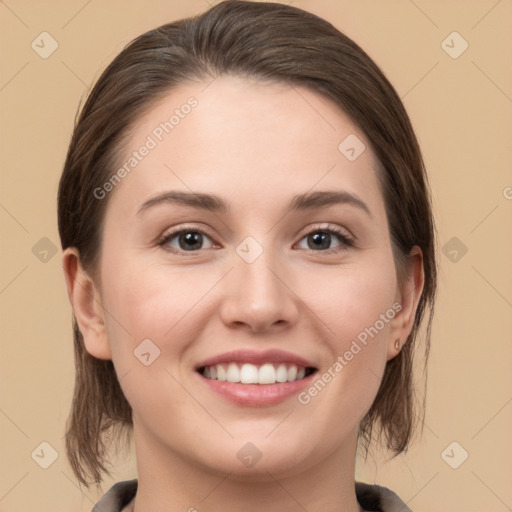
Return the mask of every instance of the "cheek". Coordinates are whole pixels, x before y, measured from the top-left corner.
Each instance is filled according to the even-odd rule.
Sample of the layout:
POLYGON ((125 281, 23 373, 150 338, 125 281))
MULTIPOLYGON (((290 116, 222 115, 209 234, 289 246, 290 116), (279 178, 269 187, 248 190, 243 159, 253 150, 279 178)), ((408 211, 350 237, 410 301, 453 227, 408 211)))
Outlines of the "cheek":
POLYGON ((339 350, 346 348, 346 341, 359 338, 363 341, 368 331, 376 327, 379 332, 379 339, 384 338, 389 329, 389 324, 396 314, 392 307, 395 301, 397 289, 394 263, 391 257, 384 255, 380 258, 373 258, 373 261, 324 275, 318 279, 313 307, 339 342, 339 350))
POLYGON ((103 298, 107 312, 107 334, 112 350, 112 358, 122 390, 136 414, 152 418, 167 417, 171 405, 174 412, 187 405, 188 398, 178 383, 182 381, 179 364, 190 340, 196 338, 200 322, 193 307, 205 293, 208 283, 200 284, 198 275, 193 272, 165 269, 155 265, 145 266, 134 258, 129 263, 112 265, 105 259, 103 279, 105 293, 103 298))
POLYGON ((324 399, 333 405, 324 409, 329 410, 335 415, 342 417, 349 411, 356 417, 362 418, 369 408, 377 393, 387 360, 387 350, 391 326, 400 306, 395 301, 397 286, 393 258, 385 256, 366 265, 329 276, 320 277, 316 284, 326 284, 323 288, 319 285, 315 298, 316 303, 311 306, 321 319, 329 331, 330 359, 324 362, 324 370, 318 377, 321 382, 304 397, 305 403, 314 395, 325 392, 324 399))
POLYGON ((182 351, 187 340, 195 337, 195 332, 201 325, 199 321, 191 321, 199 314, 203 314, 208 307, 208 300, 203 298, 208 290, 213 286, 218 277, 196 271, 192 268, 173 268, 146 262, 142 259, 133 256, 124 258, 124 262, 113 262, 105 257, 102 278, 104 293, 103 299, 107 313, 108 336, 112 349, 115 362, 132 363, 133 352, 143 340, 150 339, 161 351, 172 358, 182 351))

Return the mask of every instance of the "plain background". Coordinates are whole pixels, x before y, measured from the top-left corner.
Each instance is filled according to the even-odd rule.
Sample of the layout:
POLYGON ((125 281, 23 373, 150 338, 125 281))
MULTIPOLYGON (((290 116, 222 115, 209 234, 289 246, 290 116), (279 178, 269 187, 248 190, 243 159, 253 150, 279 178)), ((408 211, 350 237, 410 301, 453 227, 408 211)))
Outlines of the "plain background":
MULTIPOLYGON (((511 272, 512 177, 511 173, 512 75, 510 63, 512 4, 509 0, 450 1, 402 0, 384 1, 296 0, 291 4, 322 15, 361 45, 382 68, 403 99, 420 141, 430 178, 439 234, 440 288, 433 331, 424 434, 406 454, 386 463, 386 454, 377 454, 358 466, 357 479, 386 485, 397 492, 414 511, 504 511, 512 509, 512 444, 510 433, 512 415, 511 272), (470 46, 456 59, 465 42, 470 46)), ((56 217, 56 191, 77 107, 99 73, 132 38, 155 26, 206 10, 206 0, 114 1, 85 0, 36 2, 7 0, 0 2, 1 72, 0 81, 2 185, 0 191, 1 258, 0 293, 2 334, 0 367, 2 382, 0 401, 0 511, 7 512, 64 510, 89 511, 102 493, 79 488, 66 461, 63 442, 64 426, 69 409, 74 376, 70 308, 62 275, 56 217), (30 45, 40 41, 44 31, 59 43, 56 51, 44 60, 30 45), (51 460, 51 449, 40 443, 49 443, 58 457, 46 470, 40 467, 51 460)), ((132 456, 120 457, 113 479, 104 481, 103 492, 115 481, 136 477, 132 456)))

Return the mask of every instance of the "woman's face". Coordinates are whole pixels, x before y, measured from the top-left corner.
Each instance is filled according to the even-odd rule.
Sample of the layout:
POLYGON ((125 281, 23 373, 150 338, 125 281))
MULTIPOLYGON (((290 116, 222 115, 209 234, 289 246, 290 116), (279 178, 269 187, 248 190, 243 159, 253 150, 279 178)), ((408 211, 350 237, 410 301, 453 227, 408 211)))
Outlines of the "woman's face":
POLYGON ((100 273, 105 332, 84 335, 88 350, 98 357, 112 358, 122 389, 132 407, 136 442, 155 453, 179 456, 199 465, 241 477, 259 474, 293 474, 341 452, 353 455, 358 426, 376 396, 387 360, 396 355, 395 339, 404 340, 410 327, 400 306, 408 297, 398 285, 384 203, 378 183, 378 163, 362 131, 327 99, 304 88, 221 76, 210 83, 186 83, 171 92, 138 121, 120 155, 118 176, 95 193, 94 201, 109 200, 103 231, 100 273))

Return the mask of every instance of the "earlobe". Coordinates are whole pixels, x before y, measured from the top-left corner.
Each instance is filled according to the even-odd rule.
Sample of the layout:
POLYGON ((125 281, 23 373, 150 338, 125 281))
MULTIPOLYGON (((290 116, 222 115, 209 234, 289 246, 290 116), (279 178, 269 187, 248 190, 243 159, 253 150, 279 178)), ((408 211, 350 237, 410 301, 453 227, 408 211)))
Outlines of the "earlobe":
POLYGON ((111 359, 112 355, 106 329, 104 313, 102 306, 99 292, 92 278, 86 273, 81 264, 77 248, 68 248, 63 252, 62 261, 68 295, 72 307, 87 350, 91 355, 100 359, 111 359))
POLYGON ((416 315, 417 307, 423 290, 424 282, 423 256, 421 250, 418 246, 414 246, 409 255, 409 265, 408 274, 399 292, 397 299, 401 307, 399 312, 394 319, 390 333, 388 346, 387 361, 398 355, 406 341, 413 327, 416 315))

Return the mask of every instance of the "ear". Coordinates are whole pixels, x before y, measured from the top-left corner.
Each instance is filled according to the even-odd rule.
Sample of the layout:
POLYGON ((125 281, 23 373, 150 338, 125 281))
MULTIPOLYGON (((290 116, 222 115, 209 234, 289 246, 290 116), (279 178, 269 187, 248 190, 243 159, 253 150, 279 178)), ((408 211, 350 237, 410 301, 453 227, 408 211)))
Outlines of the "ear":
POLYGON ((397 292, 396 301, 401 307, 393 319, 391 325, 387 354, 387 360, 394 358, 400 351, 411 331, 414 323, 417 307, 423 290, 424 282, 424 272, 422 251, 418 246, 414 246, 409 255, 409 265, 406 278, 404 282, 397 292), (398 339, 401 347, 397 350, 395 343, 398 339))
POLYGON ((90 276, 86 273, 81 264, 77 248, 68 248, 63 252, 62 261, 68 295, 80 330, 82 334, 87 352, 98 359, 111 359, 112 355, 107 335, 104 312, 99 291, 90 276))

